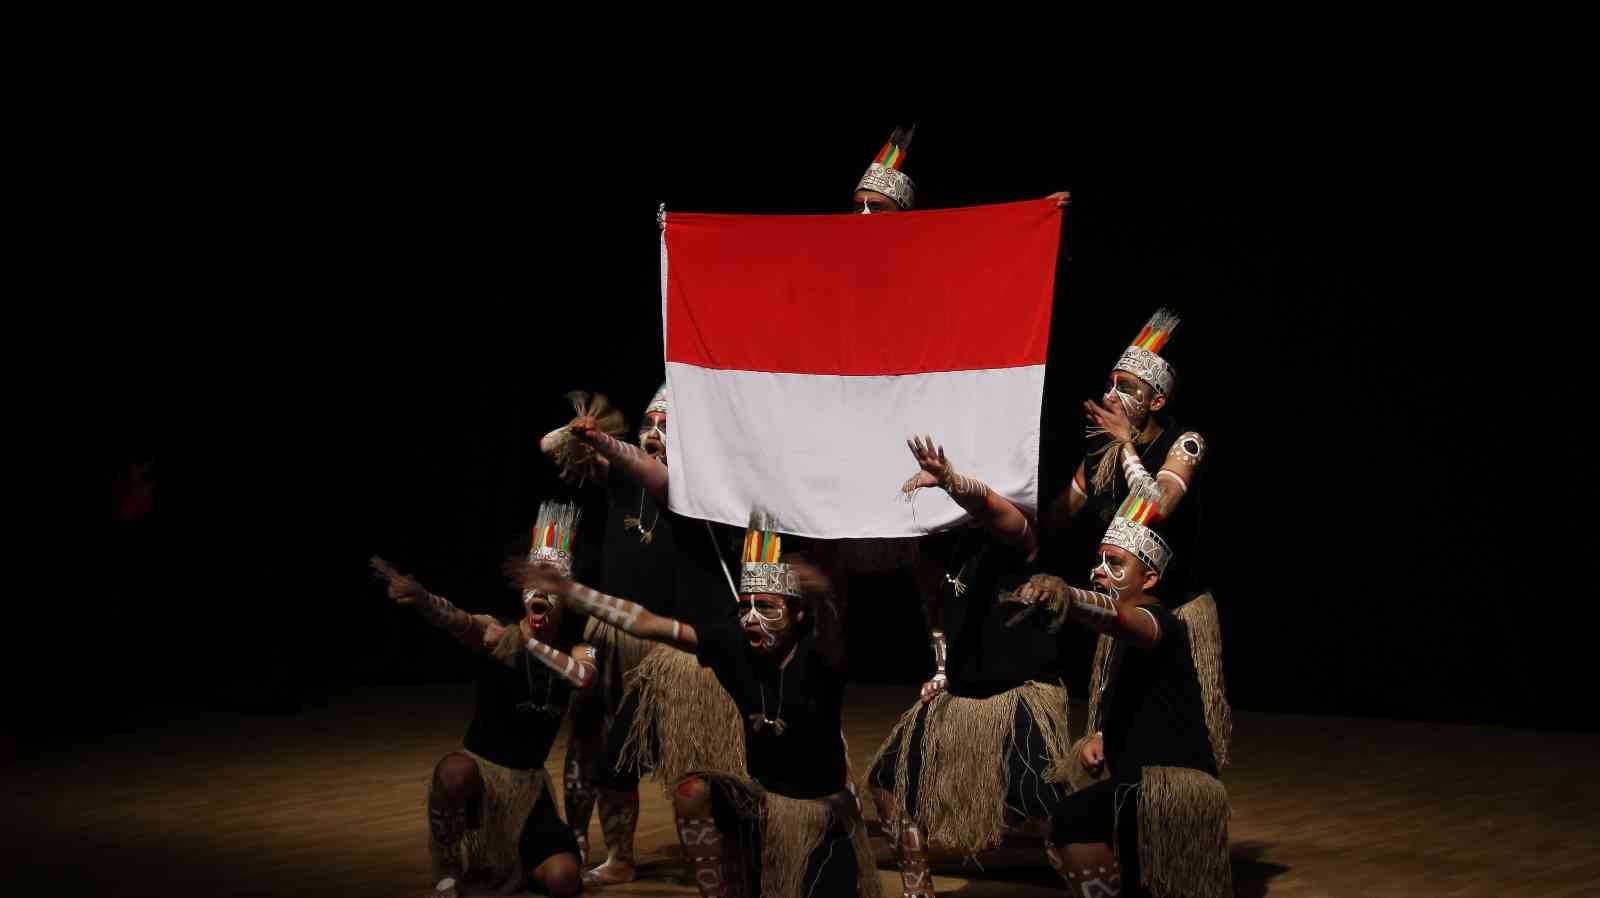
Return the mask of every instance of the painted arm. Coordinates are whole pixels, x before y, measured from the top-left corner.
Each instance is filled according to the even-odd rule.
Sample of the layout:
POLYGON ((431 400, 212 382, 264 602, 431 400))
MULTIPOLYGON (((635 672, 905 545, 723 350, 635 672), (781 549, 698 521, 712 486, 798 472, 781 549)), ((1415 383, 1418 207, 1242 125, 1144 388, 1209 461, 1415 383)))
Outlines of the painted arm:
POLYGON ((445 598, 433 594, 413 578, 402 574, 382 558, 374 557, 369 561, 375 572, 386 581, 388 594, 398 605, 414 607, 425 621, 444 630, 467 647, 476 649, 483 647, 485 631, 493 619, 480 615, 471 615, 455 606, 445 598))
POLYGON ((1205 445, 1200 433, 1188 431, 1180 435, 1169 451, 1161 469, 1152 478, 1130 443, 1123 443, 1119 451, 1124 474, 1132 493, 1159 497, 1161 517, 1170 517, 1186 495, 1191 482, 1204 458, 1205 445))
POLYGON ((1012 622, 1037 608, 1042 608, 1049 622, 1048 628, 1055 633, 1069 618, 1091 630, 1145 648, 1153 646, 1161 640, 1160 627, 1153 613, 1142 607, 1122 608, 1109 594, 1073 587, 1055 575, 1037 574, 1015 592, 1001 597, 1002 602, 1025 606, 1012 622))
POLYGON ((549 565, 531 564, 520 558, 508 562, 507 571, 514 583, 524 589, 537 590, 560 599, 566 607, 592 617, 596 617, 638 638, 664 643, 689 652, 695 651, 699 643, 693 625, 655 614, 634 602, 601 593, 568 578, 549 565))
POLYGON ((669 484, 668 467, 652 458, 642 449, 630 443, 625 443, 594 427, 591 422, 581 418, 571 425, 571 431, 576 437, 592 447, 602 456, 610 462, 613 469, 641 485, 662 507, 666 504, 669 484))
POLYGON ((592 646, 585 644, 576 645, 570 655, 562 652, 536 638, 530 637, 526 643, 527 651, 536 659, 579 690, 588 690, 597 681, 597 652, 592 646))
POLYGON ((1090 402, 1087 408, 1093 423, 1120 445, 1116 449, 1124 476, 1133 494, 1159 498, 1161 517, 1170 517, 1181 503, 1205 456, 1205 439, 1197 431, 1185 431, 1178 436, 1159 470, 1152 475, 1143 464, 1133 443, 1134 434, 1132 425, 1119 403, 1103 406, 1090 402))
POLYGON ((1024 552, 1029 561, 1037 554, 1036 536, 1027 516, 1016 506, 980 481, 957 472, 941 448, 929 437, 909 439, 907 443, 921 470, 902 486, 902 493, 911 494, 917 489, 939 486, 964 510, 1002 541, 1024 552))

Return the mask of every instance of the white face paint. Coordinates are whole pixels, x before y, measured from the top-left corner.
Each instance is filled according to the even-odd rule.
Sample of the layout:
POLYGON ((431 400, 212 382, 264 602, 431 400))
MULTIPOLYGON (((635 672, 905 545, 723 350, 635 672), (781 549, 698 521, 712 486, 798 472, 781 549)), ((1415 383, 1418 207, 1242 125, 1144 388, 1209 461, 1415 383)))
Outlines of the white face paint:
POLYGON ((653 412, 648 414, 641 424, 637 439, 639 446, 654 457, 659 457, 664 460, 665 447, 667 442, 666 431, 667 419, 665 414, 653 412))
POLYGON ((641 431, 639 437, 639 442, 641 446, 646 446, 649 439, 653 438, 659 441, 663 444, 666 442, 666 433, 658 426, 652 426, 641 431))
POLYGON ((1103 395, 1103 404, 1109 407, 1114 396, 1120 404, 1123 414, 1127 416, 1132 423, 1138 424, 1145 415, 1150 401, 1148 389, 1138 380, 1125 372, 1115 371, 1106 383, 1106 389, 1103 395))
POLYGON ((1145 404, 1142 398, 1124 391, 1118 386, 1114 386, 1103 395, 1103 404, 1110 407, 1113 396, 1117 398, 1125 415, 1131 419, 1141 414, 1144 410, 1145 404))
POLYGON ((1121 565, 1114 569, 1109 563, 1109 556, 1105 553, 1101 553, 1099 565, 1091 570, 1091 582, 1095 582, 1095 574, 1102 575, 1102 585, 1109 590, 1113 598, 1119 598, 1125 586, 1128 573, 1126 565, 1121 565))
POLYGON ((787 605, 779 600, 774 607, 774 600, 764 599, 759 603, 753 594, 746 602, 747 608, 740 614, 740 622, 750 636, 760 633, 757 647, 763 650, 769 651, 777 646, 782 636, 789 628, 787 605))

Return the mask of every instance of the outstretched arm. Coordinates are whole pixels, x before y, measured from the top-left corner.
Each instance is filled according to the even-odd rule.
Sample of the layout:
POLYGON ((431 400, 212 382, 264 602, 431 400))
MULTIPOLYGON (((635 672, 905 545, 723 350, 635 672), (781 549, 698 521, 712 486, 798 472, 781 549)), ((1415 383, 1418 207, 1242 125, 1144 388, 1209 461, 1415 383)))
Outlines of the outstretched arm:
POLYGON ((652 613, 642 606, 628 600, 603 594, 568 578, 550 565, 528 563, 525 559, 518 558, 508 562, 507 571, 513 582, 523 589, 537 590, 560 599, 566 607, 602 620, 636 637, 664 643, 692 653, 698 646, 697 634, 691 624, 652 613))
POLYGON ((573 435, 586 444, 591 446, 602 456, 610 462, 613 468, 641 485, 659 503, 664 505, 667 500, 669 480, 667 466, 653 459, 642 449, 632 444, 623 442, 598 429, 591 418, 581 417, 568 426, 573 435))
POLYGON ((929 436, 906 441, 921 470, 902 486, 902 491, 909 494, 920 488, 941 487, 959 505, 1000 539, 1025 553, 1030 561, 1037 552, 1036 536, 1027 516, 1015 505, 982 482, 957 472, 939 445, 929 436))
POLYGON ((469 615, 442 597, 433 594, 412 577, 402 574, 382 558, 374 557, 369 560, 373 570, 388 583, 388 596, 400 605, 415 607, 424 620, 446 631, 464 645, 475 649, 482 648, 486 630, 493 620, 481 615, 469 615))
POLYGON ((1113 597, 1107 594, 1071 586, 1055 575, 1037 574, 1014 593, 1001 596, 1002 602, 1026 606, 1013 618, 1013 622, 1037 608, 1042 608, 1050 621, 1049 628, 1053 633, 1069 618, 1094 631, 1145 648, 1155 645, 1161 638, 1160 627, 1153 613, 1141 607, 1126 609, 1120 607, 1113 597))

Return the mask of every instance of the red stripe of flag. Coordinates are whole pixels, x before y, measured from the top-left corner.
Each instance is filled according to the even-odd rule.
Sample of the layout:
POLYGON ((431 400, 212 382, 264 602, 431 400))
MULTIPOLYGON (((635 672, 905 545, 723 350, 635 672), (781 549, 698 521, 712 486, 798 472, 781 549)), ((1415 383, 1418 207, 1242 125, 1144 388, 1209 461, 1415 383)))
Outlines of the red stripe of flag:
POLYGON ((884 215, 754 216, 681 213, 669 216, 665 234, 667 253, 666 360, 713 369, 836 375, 891 375, 1043 365, 1047 351, 1062 212, 1052 199, 998 205, 884 215))

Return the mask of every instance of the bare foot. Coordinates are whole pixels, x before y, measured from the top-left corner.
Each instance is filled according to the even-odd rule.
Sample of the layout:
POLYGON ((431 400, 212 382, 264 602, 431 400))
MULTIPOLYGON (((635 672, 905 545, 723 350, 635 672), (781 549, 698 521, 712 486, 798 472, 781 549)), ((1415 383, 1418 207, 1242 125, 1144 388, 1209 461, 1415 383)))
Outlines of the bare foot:
POLYGON ((582 878, 584 886, 593 887, 600 887, 633 882, 636 878, 636 870, 634 864, 621 862, 609 858, 606 862, 584 873, 582 878))
POLYGON ((426 898, 458 898, 459 894, 456 880, 450 877, 446 877, 438 882, 432 891, 427 894, 426 898))

